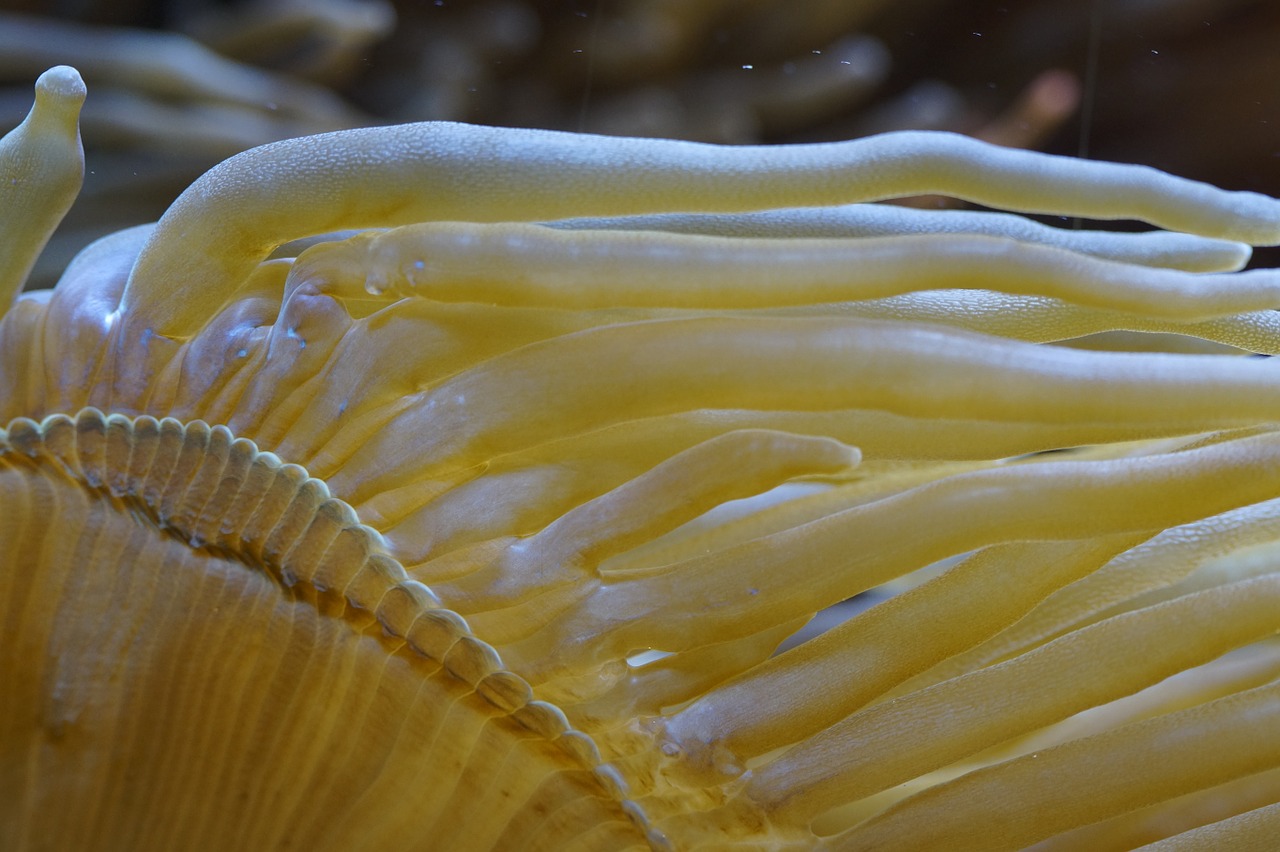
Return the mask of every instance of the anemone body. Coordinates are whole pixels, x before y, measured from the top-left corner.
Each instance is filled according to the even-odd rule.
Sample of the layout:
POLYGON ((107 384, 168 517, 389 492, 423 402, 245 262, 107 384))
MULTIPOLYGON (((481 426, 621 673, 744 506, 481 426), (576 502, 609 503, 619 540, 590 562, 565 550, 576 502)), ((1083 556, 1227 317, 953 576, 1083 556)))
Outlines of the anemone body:
POLYGON ((1007 151, 949 135, 899 134, 839 144, 761 149, 433 124, 343 132, 270 145, 233 158, 194 184, 156 225, 122 232, 86 248, 53 291, 14 295, 78 181, 78 75, 62 68, 42 77, 31 118, 1 143, 4 313, 0 327, 0 609, 4 623, 0 844, 3 848, 696 848, 973 849, 1266 846, 1280 797, 1280 580, 1272 560, 1280 530, 1280 374, 1267 358, 1280 346, 1274 271, 1240 272, 1251 244, 1280 242, 1280 203, 1135 168, 1007 151), (1023 212, 1141 219, 1166 229, 1128 236, 1051 229, 1008 214, 922 213, 866 203, 929 191, 1023 212), (850 618, 844 601, 867 591, 884 600, 850 618), (836 627, 801 630, 819 612, 836 627))

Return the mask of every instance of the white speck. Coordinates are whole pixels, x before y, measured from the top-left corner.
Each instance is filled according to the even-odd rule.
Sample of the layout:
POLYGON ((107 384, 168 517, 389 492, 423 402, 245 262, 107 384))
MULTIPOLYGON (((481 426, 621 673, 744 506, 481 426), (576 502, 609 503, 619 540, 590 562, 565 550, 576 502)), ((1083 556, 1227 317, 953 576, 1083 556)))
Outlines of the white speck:
POLYGON ((745 64, 741 66, 743 70, 752 70, 754 67, 754 65, 749 64, 745 64))
POLYGON ((247 349, 242 348, 237 351, 237 357, 243 358, 247 356, 247 349))
POLYGON ((671 656, 671 652, 653 649, 640 651, 626 658, 629 666, 638 668, 665 658, 671 656))

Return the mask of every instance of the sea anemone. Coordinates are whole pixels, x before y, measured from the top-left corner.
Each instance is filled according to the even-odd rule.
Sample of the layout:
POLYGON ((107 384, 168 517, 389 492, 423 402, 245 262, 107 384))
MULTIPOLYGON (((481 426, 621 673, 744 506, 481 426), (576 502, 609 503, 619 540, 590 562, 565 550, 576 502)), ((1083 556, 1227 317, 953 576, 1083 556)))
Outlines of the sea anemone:
POLYGON ((197 180, 156 225, 122 231, 85 248, 53 290, 17 294, 40 248, 75 196, 83 168, 75 119, 86 92, 75 70, 59 66, 39 78, 32 114, 0 144, 0 615, 0 847, 25 848, 775 848, 904 849, 1125 848, 1166 837, 1169 849, 1262 847, 1280 831, 1280 577, 1270 560, 1280 536, 1280 372, 1265 356, 1280 351, 1280 273, 1241 270, 1252 245, 1280 243, 1280 202, 1127 166, 1012 151, 950 134, 898 133, 844 143, 743 148, 437 123, 344 131, 267 145, 232 158, 197 180), (1144 221, 1163 229, 1130 235, 1055 229, 1009 213, 908 210, 865 202, 931 192, 1018 212, 1144 221))

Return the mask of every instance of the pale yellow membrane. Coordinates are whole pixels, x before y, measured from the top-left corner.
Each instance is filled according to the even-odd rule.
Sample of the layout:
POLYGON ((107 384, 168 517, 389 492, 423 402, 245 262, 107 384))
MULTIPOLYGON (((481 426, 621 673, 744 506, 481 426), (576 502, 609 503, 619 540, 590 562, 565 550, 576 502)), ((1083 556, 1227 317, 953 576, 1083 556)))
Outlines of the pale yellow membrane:
POLYGON ((25 121, 0 139, 0 264, 0 316, 21 290, 36 259, 78 194, 83 180, 84 162, 78 124, 79 113, 86 96, 86 89, 76 69, 58 66, 44 72, 37 81, 35 102, 25 121))

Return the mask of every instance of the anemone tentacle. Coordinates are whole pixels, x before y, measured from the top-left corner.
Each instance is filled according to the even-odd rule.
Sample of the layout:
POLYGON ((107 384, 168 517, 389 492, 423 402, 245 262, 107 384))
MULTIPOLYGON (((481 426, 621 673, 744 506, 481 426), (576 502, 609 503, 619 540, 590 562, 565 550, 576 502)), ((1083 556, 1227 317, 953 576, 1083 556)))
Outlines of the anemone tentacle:
MULTIPOLYGON (((85 249, 52 292, 18 295, 0 321, 0 611, 11 641, 1 644, 0 848, 312 848, 779 849, 1103 847, 1135 836, 1142 820, 1163 826, 1171 848, 1270 836, 1280 795, 1280 572, 1280 373, 1269 355, 1280 353, 1274 270, 1241 271, 1252 244, 1280 242, 1280 202, 1125 166, 1014 152, 947 135, 913 133, 769 150, 427 123, 347 132, 270 145, 235 157, 194 184, 159 223, 114 234, 85 249), (857 202, 935 191, 1012 209, 1144 220, 1167 230, 1128 236, 1054 230, 1006 213, 921 214, 857 202)), ((0 167, 41 215, 0 234, 3 284, 14 288, 72 192, 76 76, 66 69, 43 78, 32 122, 0 142, 0 167)))

